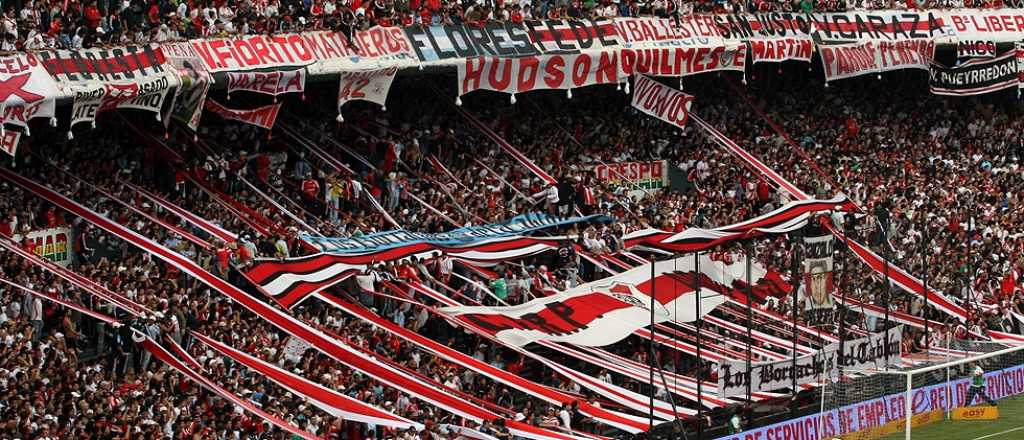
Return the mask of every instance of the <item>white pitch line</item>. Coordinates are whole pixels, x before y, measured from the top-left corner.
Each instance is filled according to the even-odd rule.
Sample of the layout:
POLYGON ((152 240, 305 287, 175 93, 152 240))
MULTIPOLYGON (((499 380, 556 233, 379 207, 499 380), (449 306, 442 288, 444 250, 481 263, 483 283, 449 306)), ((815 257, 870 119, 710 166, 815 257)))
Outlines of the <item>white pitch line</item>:
POLYGON ((1024 429, 1024 425, 1019 427, 1007 430, 997 433, 987 435, 976 438, 972 440, 981 440, 994 437, 1013 432, 1018 431, 1024 429))

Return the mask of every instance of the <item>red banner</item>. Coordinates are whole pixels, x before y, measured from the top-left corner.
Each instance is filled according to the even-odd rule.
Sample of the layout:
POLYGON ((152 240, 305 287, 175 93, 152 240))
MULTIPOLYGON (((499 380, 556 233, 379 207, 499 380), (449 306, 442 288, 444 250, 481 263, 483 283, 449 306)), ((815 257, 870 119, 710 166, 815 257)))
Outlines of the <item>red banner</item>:
POLYGON ((206 101, 206 109, 224 118, 254 125, 267 129, 272 129, 282 103, 278 103, 249 110, 236 110, 227 108, 211 99, 206 101))

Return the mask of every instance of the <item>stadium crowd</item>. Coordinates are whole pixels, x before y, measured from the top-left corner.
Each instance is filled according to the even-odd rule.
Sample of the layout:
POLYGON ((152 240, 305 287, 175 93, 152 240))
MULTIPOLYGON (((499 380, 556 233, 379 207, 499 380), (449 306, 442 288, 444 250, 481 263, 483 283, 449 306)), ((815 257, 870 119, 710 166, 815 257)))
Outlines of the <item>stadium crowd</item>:
MULTIPOLYGON (((296 109, 269 138, 261 131, 234 123, 206 124, 196 136, 173 130, 166 142, 118 118, 102 118, 94 135, 65 140, 62 133, 37 133, 20 148, 14 169, 169 247, 262 299, 240 273, 257 258, 282 258, 310 253, 297 235, 354 236, 401 227, 428 232, 500 221, 529 210, 612 214, 616 221, 563 230, 579 245, 494 267, 495 278, 445 259, 380 264, 333 292, 345 301, 361 303, 388 320, 504 370, 622 411, 537 362, 456 329, 423 308, 358 292, 417 280, 466 301, 518 303, 607 274, 580 255, 621 255, 623 234, 648 227, 676 230, 730 224, 778 208, 792 199, 748 170, 691 127, 678 133, 630 109, 625 95, 608 87, 590 88, 568 101, 561 92, 537 92, 510 107, 505 97, 469 97, 466 108, 560 181, 552 188, 541 183, 440 100, 422 96, 424 89, 400 76, 392 96, 408 96, 422 105, 381 111, 357 103, 341 125, 312 105, 296 109), (671 190, 647 191, 597 181, 589 170, 594 164, 669 159, 675 175, 671 190), (235 243, 223 242, 149 202, 135 187, 145 188, 239 236, 235 243)), ((199 361, 213 381, 299 427, 327 438, 456 438, 443 425, 461 423, 457 418, 341 365, 273 330, 267 323, 170 266, 5 182, 0 207, 7 215, 0 232, 17 240, 34 230, 65 226, 74 230, 72 270, 149 311, 136 317, 6 251, 0 261, 1 278, 111 315, 128 325, 113 327, 5 284, 0 292, 0 436, 14 438, 237 438, 261 435, 284 439, 285 434, 168 369, 132 343, 129 327, 179 343, 199 361), (190 335, 199 332, 353 397, 426 425, 425 433, 401 432, 334 418, 263 377, 221 357, 190 335)), ((979 335, 993 329, 1021 334, 1024 239, 1019 194, 1024 187, 1024 142, 1018 104, 977 99, 950 100, 912 91, 893 80, 889 93, 861 99, 876 84, 868 80, 814 91, 794 82, 752 83, 750 94, 827 174, 823 176, 720 79, 700 87, 695 111, 806 191, 824 199, 843 191, 866 210, 865 218, 836 220, 910 273, 928 272, 929 284, 972 311, 970 329, 979 335)), ((312 299, 292 311, 295 316, 470 402, 492 402, 498 413, 543 427, 600 432, 600 427, 573 408, 556 408, 444 360, 312 299)), ((886 301, 883 280, 846 255, 838 284, 849 297, 877 305, 886 301)), ((888 296, 893 309, 949 325, 931 336, 933 345, 968 333, 939 311, 895 290, 888 296)), ((780 237, 756 241, 755 257, 765 267, 788 275, 793 241, 780 237)), ((714 364, 697 365, 693 357, 663 348, 659 361, 668 372, 715 381, 714 364)), ((642 383, 557 353, 550 358, 639 393, 650 389, 642 383)), ((645 344, 632 338, 606 348, 622 357, 646 364, 645 344)), ((744 341, 745 335, 707 324, 705 337, 713 349, 729 350, 724 341, 744 341)), ((850 338, 883 324, 854 310, 847 314, 850 338)), ((789 315, 790 302, 785 296, 757 304, 764 312, 789 315)), ((905 340, 909 352, 925 350, 922 332, 908 328, 905 340)), ((478 428, 499 438, 512 438, 503 426, 487 424, 478 428)), ((785 328, 766 323, 759 331, 789 338, 785 328)), ((722 425, 728 413, 711 412, 710 424, 722 425)), ((728 317, 735 309, 725 305, 712 314, 728 317)), ((759 340, 758 349, 786 353, 759 340)), ((801 343, 822 345, 813 336, 801 336, 801 343)), ((22 240, 22 247, 36 252, 34 241, 22 240)))
POLYGON ((585 0, 458 1, 454 0, 377 0, 233 1, 135 0, 118 2, 93 0, 57 2, 38 0, 5 5, 0 23, 0 52, 59 48, 69 49, 167 42, 199 38, 210 38, 314 30, 334 30, 349 34, 375 26, 392 26, 454 24, 547 19, 650 16, 670 17, 677 14, 760 12, 829 12, 880 9, 1000 8, 1005 7, 1020 7, 1020 0, 692 0, 673 1, 665 0, 585 0))

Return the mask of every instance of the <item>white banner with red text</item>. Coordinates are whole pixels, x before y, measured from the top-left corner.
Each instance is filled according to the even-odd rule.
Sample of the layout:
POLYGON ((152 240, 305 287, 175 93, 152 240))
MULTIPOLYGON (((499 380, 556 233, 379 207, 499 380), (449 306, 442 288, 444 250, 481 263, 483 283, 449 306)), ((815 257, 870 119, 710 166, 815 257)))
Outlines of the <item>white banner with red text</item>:
POLYGON ((458 68, 458 93, 462 95, 475 90, 488 90, 511 93, 550 89, 569 89, 598 84, 612 84, 626 81, 626 77, 638 74, 646 74, 654 76, 683 76, 704 72, 728 70, 743 71, 745 64, 746 48, 743 44, 734 46, 638 49, 624 49, 609 52, 512 58, 483 57, 466 59, 458 68))
POLYGON ((99 83, 86 86, 73 86, 74 96, 72 111, 71 126, 84 122, 94 122, 97 115, 108 110, 121 109, 135 109, 155 113, 157 120, 162 120, 162 108, 165 100, 171 88, 178 85, 179 78, 174 75, 156 75, 137 82, 99 83))
MULTIPOLYGON (((55 113, 55 105, 59 92, 56 82, 45 69, 39 59, 33 53, 20 53, 0 58, 0 123, 26 127, 29 120, 36 117, 53 118, 55 113)), ((9 152, 13 156, 14 152, 12 148, 9 152)), ((5 148, 7 143, 5 138, 5 148)))
POLYGON ((229 97, 232 92, 241 91, 247 91, 275 96, 286 93, 304 93, 307 73, 306 68, 294 69, 296 70, 261 72, 251 71, 227 73, 227 88, 229 97))
POLYGON ((344 72, 340 74, 340 79, 337 105, 339 116, 341 113, 341 109, 347 102, 359 100, 372 102, 385 107, 387 98, 392 83, 397 73, 397 69, 391 68, 378 70, 361 72, 344 72))
POLYGON ((815 48, 812 38, 807 37, 801 38, 791 38, 757 39, 750 39, 748 42, 753 63, 766 62, 779 62, 792 60, 810 62, 815 48))
POLYGON ((689 117, 689 113, 694 97, 663 84, 645 75, 639 75, 635 77, 633 96, 631 106, 644 113, 661 120, 679 129, 683 129, 689 117))
POLYGON ((2 130, 0 133, 0 148, 5 153, 14 158, 21 136, 21 132, 14 130, 2 130))
POLYGON ((615 17, 613 21, 619 42, 624 48, 690 47, 715 47, 724 45, 724 41, 710 16, 702 15, 696 15, 674 18, 634 17, 615 17))
POLYGON ((350 40, 342 32, 320 31, 272 35, 253 35, 229 39, 193 40, 189 41, 210 72, 287 69, 307 66, 311 74, 324 74, 337 73, 348 70, 363 70, 398 66, 415 67, 417 59, 401 27, 376 27, 355 32, 350 40))
POLYGON ((934 40, 918 39, 892 42, 881 40, 876 40, 856 43, 833 45, 818 45, 824 70, 826 81, 830 81, 869 74, 873 74, 908 68, 928 70, 934 58, 935 46, 934 40))

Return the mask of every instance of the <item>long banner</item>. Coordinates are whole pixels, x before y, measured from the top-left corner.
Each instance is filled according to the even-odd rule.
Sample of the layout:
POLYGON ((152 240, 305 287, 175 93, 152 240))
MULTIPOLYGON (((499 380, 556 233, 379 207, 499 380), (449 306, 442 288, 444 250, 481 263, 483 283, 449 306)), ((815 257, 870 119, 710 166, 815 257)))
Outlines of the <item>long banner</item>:
POLYGON ((598 84, 611 84, 625 81, 628 76, 643 74, 655 76, 681 76, 714 71, 743 71, 745 67, 746 45, 726 46, 714 46, 625 49, 595 53, 584 53, 569 55, 548 55, 511 58, 491 57, 468 58, 458 65, 459 95, 482 89, 510 93, 549 89, 569 89, 598 84))
POLYGON ((734 224, 712 229, 688 228, 678 233, 649 228, 628 233, 623 238, 626 249, 639 246, 672 252, 692 252, 710 249, 730 241, 765 234, 780 234, 803 227, 818 214, 833 212, 856 212, 856 206, 845 196, 838 196, 831 199, 823 200, 811 199, 792 202, 766 214, 734 224))
POLYGON ((795 366, 792 359, 753 363, 748 372, 745 362, 733 360, 721 363, 718 375, 718 387, 719 397, 729 397, 745 394, 749 382, 751 392, 767 392, 791 387, 795 378, 796 384, 800 385, 818 382, 830 378, 835 379, 842 359, 842 367, 853 370, 861 370, 896 365, 901 361, 901 353, 902 325, 892 329, 855 340, 845 341, 840 357, 840 343, 833 343, 812 354, 796 358, 795 366), (885 355, 888 346, 888 359, 885 355))
POLYGON ((377 233, 356 237, 348 237, 336 238, 301 235, 302 239, 323 252, 339 254, 361 254, 420 244, 449 247, 470 245, 494 238, 502 238, 525 234, 547 228, 594 221, 608 221, 608 216, 594 215, 582 217, 557 217, 542 213, 527 213, 512 218, 501 223, 465 227, 442 233, 422 233, 403 230, 396 230, 377 233))
POLYGON ((508 260, 522 258, 555 249, 559 243, 558 239, 534 238, 518 236, 513 236, 487 240, 467 246, 455 247, 440 246, 422 242, 386 249, 381 251, 350 254, 323 253, 311 256, 279 260, 269 259, 261 260, 246 273, 249 279, 284 307, 291 307, 306 299, 310 295, 323 290, 365 271, 371 264, 397 260, 415 256, 421 259, 434 257, 442 251, 447 252, 450 257, 479 265, 491 265, 508 260))
POLYGON ((1017 53, 1014 49, 1001 56, 991 59, 973 59, 954 67, 946 67, 939 65, 933 65, 930 74, 929 86, 932 93, 942 95, 963 96, 983 94, 1019 86, 1017 53))
POLYGON ((121 48, 102 49, 54 50, 36 52, 44 67, 63 89, 63 94, 74 98, 70 126, 83 122, 93 122, 98 114, 112 109, 135 109, 157 113, 157 120, 162 120, 162 107, 171 89, 180 85, 180 76, 178 70, 165 56, 162 47, 155 45, 147 45, 121 48))
POLYGON ((418 59, 422 62, 434 62, 453 59, 457 60, 488 56, 513 57, 533 57, 550 54, 578 54, 587 51, 598 51, 619 46, 614 25, 607 19, 593 20, 560 20, 528 21, 518 24, 509 22, 485 24, 481 26, 467 25, 423 26, 410 26, 403 29, 418 59))
MULTIPOLYGON (((855 432, 879 428, 906 418, 906 393, 895 393, 881 397, 802 417, 723 437, 718 440, 796 439, 811 440, 829 440, 840 437, 845 438, 855 432)), ((920 416, 936 411, 943 411, 970 405, 966 398, 970 387, 970 377, 914 389, 911 393, 912 416, 920 416)), ((1024 393, 1024 365, 986 373, 986 394, 994 399, 1000 399, 1024 393)), ((939 416, 940 420, 944 419, 944 414, 939 416)))
POLYGON ((879 40, 895 41, 913 39, 931 39, 950 35, 944 17, 945 12, 929 11, 886 11, 856 11, 835 13, 774 12, 750 14, 720 14, 712 16, 723 38, 737 40, 762 39, 775 39, 792 37, 803 38, 814 36, 829 42, 879 40))

